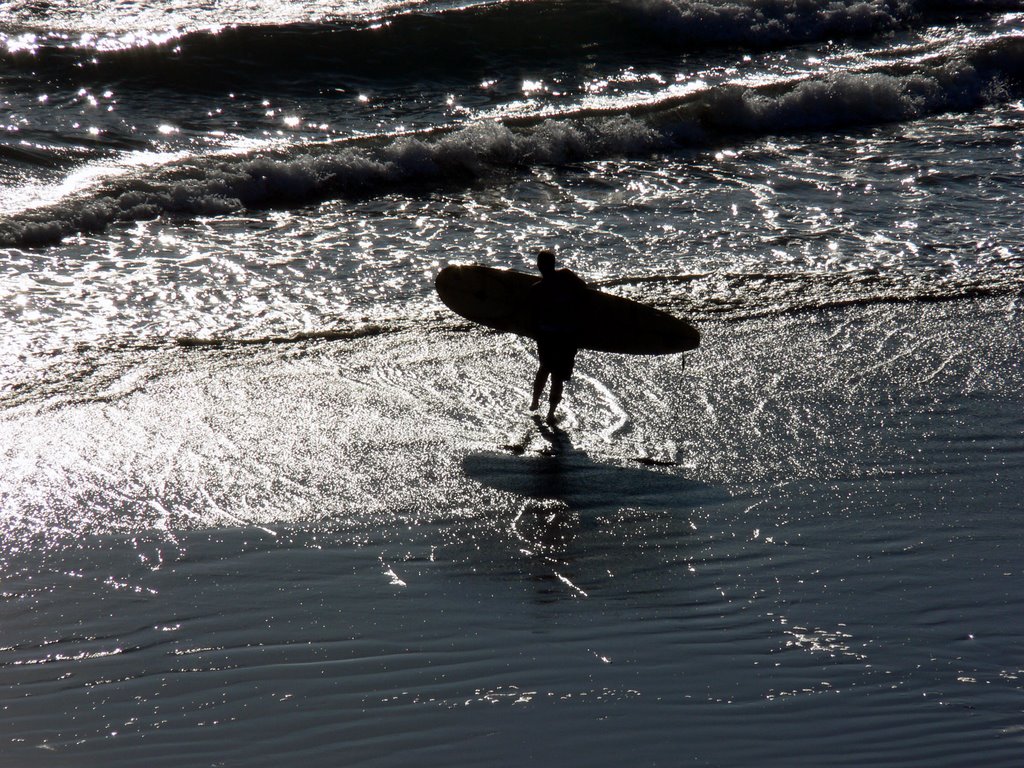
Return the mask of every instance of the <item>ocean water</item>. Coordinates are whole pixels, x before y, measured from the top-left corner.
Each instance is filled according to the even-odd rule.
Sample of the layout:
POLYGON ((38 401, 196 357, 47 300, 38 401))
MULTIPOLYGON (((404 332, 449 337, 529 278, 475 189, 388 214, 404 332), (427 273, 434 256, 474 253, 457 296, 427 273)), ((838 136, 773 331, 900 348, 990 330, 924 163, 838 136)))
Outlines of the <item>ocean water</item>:
POLYGON ((707 0, 499 0, 495 2, 52 2, 0 5, 0 766, 522 765, 1019 766, 1024 755, 1024 506, 1024 4, 1002 0, 707 0), (542 246, 597 286, 690 318, 702 331, 701 348, 684 356, 632 357, 581 352, 557 431, 535 423, 526 409, 537 357, 530 341, 474 328, 439 304, 432 279, 450 261, 528 269, 542 246))

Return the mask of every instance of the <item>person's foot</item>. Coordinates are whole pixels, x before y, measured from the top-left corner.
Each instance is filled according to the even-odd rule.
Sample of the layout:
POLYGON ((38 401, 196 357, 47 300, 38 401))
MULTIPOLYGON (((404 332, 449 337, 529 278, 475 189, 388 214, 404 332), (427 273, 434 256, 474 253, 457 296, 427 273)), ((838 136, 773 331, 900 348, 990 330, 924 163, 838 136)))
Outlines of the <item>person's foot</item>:
POLYGON ((560 419, 554 410, 550 410, 547 415, 546 422, 550 425, 555 425, 560 419))

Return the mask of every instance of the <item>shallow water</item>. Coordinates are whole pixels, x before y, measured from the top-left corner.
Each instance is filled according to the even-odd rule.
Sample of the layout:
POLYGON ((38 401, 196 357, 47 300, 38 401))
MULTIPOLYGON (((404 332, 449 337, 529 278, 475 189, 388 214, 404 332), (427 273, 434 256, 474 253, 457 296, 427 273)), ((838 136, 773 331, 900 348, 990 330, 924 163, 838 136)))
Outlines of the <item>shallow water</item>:
POLYGON ((682 375, 673 359, 585 355, 562 432, 539 428, 509 403, 526 398, 530 350, 507 337, 465 331, 223 350, 181 350, 178 365, 134 392, 52 409, 17 409, 4 419, 5 465, 4 664, 6 750, 15 761, 63 765, 167 763, 270 765, 286 755, 326 766, 344 755, 359 764, 437 763, 508 764, 528 759, 616 765, 627 750, 641 762, 850 764, 906 762, 1012 764, 1021 747, 1017 724, 1021 541, 1012 534, 1020 472, 1020 313, 1015 300, 835 310, 819 317, 707 324, 705 345, 682 375), (1008 333, 979 348, 977 329, 1002 322, 1008 333))
POLYGON ((549 765, 1018 765, 1021 752, 1022 540, 1015 527, 1024 467, 1022 405, 1022 8, 1009 2, 722 2, 487 2, 54 4, 0 9, 0 731, 0 763, 13 766, 316 765, 549 765), (451 260, 527 269, 543 245, 600 288, 655 304, 697 323, 703 343, 692 355, 649 358, 581 353, 558 430, 537 424, 525 410, 536 362, 531 342, 475 329, 437 302, 432 279, 451 260))

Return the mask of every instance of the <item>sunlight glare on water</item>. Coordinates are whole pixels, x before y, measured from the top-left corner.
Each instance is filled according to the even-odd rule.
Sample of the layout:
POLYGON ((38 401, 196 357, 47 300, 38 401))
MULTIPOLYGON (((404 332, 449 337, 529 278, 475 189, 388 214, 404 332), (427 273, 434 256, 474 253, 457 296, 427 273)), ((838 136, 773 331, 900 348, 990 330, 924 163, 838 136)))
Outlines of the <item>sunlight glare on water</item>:
POLYGON ((0 7, 0 496, 0 762, 37 768, 233 765, 381 766, 630 765, 1018 766, 1023 545, 1015 530, 1022 463, 1022 68, 1021 19, 1000 3, 760 0, 738 3, 536 1, 124 3, 55 2, 0 7), (598 289, 644 302, 694 322, 702 345, 686 355, 630 356, 581 351, 554 427, 527 410, 538 362, 533 341, 482 329, 440 302, 433 281, 446 263, 479 263, 533 273, 542 246, 598 289))

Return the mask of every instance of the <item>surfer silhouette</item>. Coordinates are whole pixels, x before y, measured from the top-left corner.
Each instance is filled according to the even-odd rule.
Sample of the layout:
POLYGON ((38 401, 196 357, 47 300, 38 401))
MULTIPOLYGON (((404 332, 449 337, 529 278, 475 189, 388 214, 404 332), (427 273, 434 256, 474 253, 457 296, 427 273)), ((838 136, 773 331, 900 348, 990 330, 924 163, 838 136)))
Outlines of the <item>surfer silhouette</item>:
POLYGON ((576 341, 581 302, 587 287, 585 281, 568 269, 556 269, 556 256, 551 250, 541 250, 537 256, 537 266, 542 278, 531 286, 531 301, 535 319, 537 348, 540 365, 534 381, 531 410, 537 410, 547 379, 551 378, 547 422, 553 424, 556 420, 556 409, 561 400, 565 382, 571 378, 578 349, 576 341))

